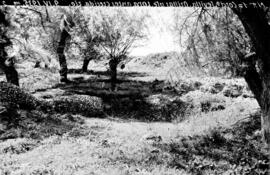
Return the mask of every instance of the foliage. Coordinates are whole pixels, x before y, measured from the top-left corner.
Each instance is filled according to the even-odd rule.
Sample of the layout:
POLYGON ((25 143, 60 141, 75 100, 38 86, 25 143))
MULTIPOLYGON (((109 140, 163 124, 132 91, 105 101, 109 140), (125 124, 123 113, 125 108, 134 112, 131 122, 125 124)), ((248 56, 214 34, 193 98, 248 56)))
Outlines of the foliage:
POLYGON ((74 15, 72 9, 65 7, 59 7, 33 6, 20 6, 12 9, 12 20, 13 24, 16 28, 10 35, 11 40, 17 45, 14 49, 16 53, 19 61, 29 60, 34 61, 42 61, 49 65, 53 59, 56 59, 57 48, 60 36, 61 27, 63 27, 61 20, 63 16, 66 16, 67 21, 72 21, 73 15, 74 15))
MULTIPOLYGON (((35 86, 39 86, 39 91, 35 92, 40 98, 36 98, 18 88, 0 81, 0 140, 5 140, 0 143, 0 171, 5 173, 46 174, 155 174, 245 174, 266 174, 269 161, 267 154, 262 151, 261 136, 256 133, 260 127, 259 114, 250 115, 251 111, 255 109, 257 104, 253 98, 244 99, 242 94, 246 85, 229 85, 217 78, 215 83, 199 78, 195 81, 188 79, 169 85, 155 78, 160 78, 160 70, 164 71, 168 61, 178 55, 161 54, 152 55, 137 65, 142 69, 151 69, 156 75, 136 72, 121 72, 122 79, 116 92, 109 91, 106 77, 108 74, 101 71, 93 72, 89 75, 71 75, 73 83, 57 85, 56 76, 41 69, 29 70, 24 67, 23 71, 27 73, 31 72, 36 77, 26 76, 24 82, 29 82, 29 88, 37 90, 35 86), (76 114, 80 113, 86 116, 109 117, 105 119, 85 118, 70 113, 76 114), (232 125, 235 121, 246 119, 246 115, 252 119, 245 122, 238 122, 232 125), (20 109, 12 111, 7 108, 15 106, 20 109), (165 91, 166 87, 173 91, 165 91), (5 121, 13 117, 13 121, 5 121), (177 125, 170 122, 179 122, 177 125), (43 94, 45 99, 40 99, 43 94), (214 126, 211 130, 206 130, 214 126)), ((99 58, 99 55, 106 55, 108 60, 115 56, 119 59, 126 59, 118 55, 126 54, 139 43, 144 36, 132 40, 136 32, 137 24, 141 22, 130 16, 130 12, 123 10, 114 10, 110 13, 101 9, 95 10, 88 13, 82 9, 31 7, 32 10, 20 8, 14 10, 24 17, 13 16, 21 21, 17 23, 23 30, 10 31, 13 36, 17 36, 20 42, 27 46, 25 52, 35 60, 37 56, 30 50, 33 46, 26 42, 40 43, 44 49, 54 53, 57 45, 57 32, 63 27, 60 21, 61 15, 65 14, 68 21, 74 21, 76 25, 73 29, 69 31, 72 35, 68 49, 72 53, 77 45, 84 57, 92 57, 99 58)), ((229 12, 221 11, 233 18, 222 17, 214 8, 194 15, 194 19, 199 21, 196 30, 191 30, 186 43, 188 47, 187 56, 191 53, 194 59, 186 60, 196 64, 198 71, 214 74, 221 73, 230 67, 226 65, 242 66, 240 57, 250 50, 249 42, 242 38, 236 30, 226 31, 226 26, 238 30, 237 21, 229 12), (220 69, 215 71, 208 62, 218 65, 220 69), (213 19, 205 17, 213 13, 213 19), (203 56, 196 57, 196 53, 203 56), (246 48, 241 48, 246 43, 246 48)), ((189 26, 184 27, 186 31, 194 25, 190 21, 189 26)))
POLYGON ((213 128, 205 135, 201 136, 199 135, 191 137, 181 137, 179 142, 174 142, 168 145, 167 149, 173 154, 175 154, 175 160, 171 162, 171 166, 175 166, 181 168, 186 167, 187 171, 197 174, 205 174, 220 173, 253 174, 267 174, 269 159, 263 151, 260 142, 260 135, 259 137, 254 134, 255 130, 260 128, 260 118, 258 117, 259 113, 253 114, 253 115, 251 120, 243 122, 229 129, 221 128, 213 128))
MULTIPOLYGON (((245 65, 243 61, 245 55, 252 51, 250 41, 240 21, 234 13, 228 8, 211 8, 207 9, 199 8, 193 11, 186 17, 176 24, 175 29, 179 35, 185 35, 186 39, 185 43, 186 49, 183 56, 188 66, 193 65, 200 71, 202 71, 209 75, 220 76, 220 75, 239 76, 243 74, 243 69, 245 65)), ((182 44, 183 36, 178 38, 182 44)))
MULTIPOLYGON (((16 119, 16 123, 11 123, 6 120, 2 118, 0 119, 2 124, 0 128, 0 140, 4 140, 21 137, 27 139, 41 140, 48 137, 55 135, 62 135, 66 133, 71 131, 71 129, 75 127, 79 128, 84 123, 84 119, 80 116, 76 115, 64 114, 63 115, 57 114, 49 114, 45 113, 35 110, 32 111, 18 110, 18 118, 16 119)), ((27 148, 23 148, 23 150, 18 150, 11 147, 5 149, 7 153, 11 151, 17 153, 25 152, 30 150, 24 150, 27 148)))
POLYGON ((91 19, 92 32, 101 37, 101 41, 100 44, 104 54, 110 59, 113 58, 119 58, 118 62, 123 61, 122 59, 126 59, 128 57, 121 57, 121 55, 127 55, 131 49, 136 47, 140 45, 139 41, 141 42, 146 38, 147 30, 146 21, 148 17, 146 12, 142 13, 138 15, 135 11, 130 12, 126 9, 115 8, 113 9, 107 9, 97 10, 94 17, 91 19))

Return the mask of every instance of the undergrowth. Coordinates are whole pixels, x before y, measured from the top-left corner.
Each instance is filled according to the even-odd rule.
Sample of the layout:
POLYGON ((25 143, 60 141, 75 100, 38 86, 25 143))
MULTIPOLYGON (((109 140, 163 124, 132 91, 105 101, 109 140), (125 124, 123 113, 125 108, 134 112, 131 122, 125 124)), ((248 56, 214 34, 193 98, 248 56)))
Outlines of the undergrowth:
POLYGON ((154 145, 158 148, 172 155, 173 159, 168 165, 172 167, 183 169, 193 174, 263 174, 267 175, 269 172, 269 158, 262 145, 261 136, 254 134, 260 127, 260 114, 256 113, 249 121, 244 121, 229 129, 221 128, 214 128, 204 135, 197 135, 190 137, 181 137, 178 141, 174 141, 170 143, 163 143, 154 145))
POLYGON ((48 137, 55 135, 62 135, 67 132, 69 132, 73 127, 78 127, 84 123, 84 119, 78 115, 64 114, 63 115, 59 114, 48 114, 35 110, 36 111, 31 111, 19 110, 16 114, 16 116, 9 116, 12 120, 5 118, 1 118, 0 133, 0 140, 4 140, 18 138, 25 138, 41 140, 48 137))

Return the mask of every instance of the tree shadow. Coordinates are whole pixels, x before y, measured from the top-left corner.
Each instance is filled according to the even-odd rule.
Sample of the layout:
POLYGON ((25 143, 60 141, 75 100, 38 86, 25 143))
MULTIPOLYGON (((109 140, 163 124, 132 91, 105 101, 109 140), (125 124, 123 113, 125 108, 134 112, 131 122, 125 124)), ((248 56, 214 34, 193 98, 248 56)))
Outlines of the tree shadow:
MULTIPOLYGON (((139 72, 138 74, 134 73, 130 73, 124 74, 124 77, 118 76, 119 78, 117 82, 116 91, 111 91, 110 89, 111 85, 109 76, 102 77, 98 76, 92 76, 88 77, 82 76, 73 78, 69 83, 61 83, 57 84, 52 88, 58 88, 65 91, 65 95, 84 95, 95 96, 101 98, 104 104, 103 112, 108 116, 113 117, 128 119, 134 119, 142 121, 171 121, 177 117, 175 113, 177 110, 178 112, 180 108, 183 111, 184 102, 172 102, 170 99, 178 95, 176 91, 165 82, 156 80, 151 82, 135 80, 129 80, 130 76, 141 75, 139 72), (162 96, 158 100, 160 101, 158 105, 151 102, 152 101, 147 98, 155 95, 166 96, 165 101, 162 96)), ((106 73, 101 72, 102 75, 106 75, 106 73)))
MULTIPOLYGON (((105 76, 109 76, 109 71, 102 71, 92 70, 88 70, 85 72, 84 72, 80 69, 69 69, 68 72, 68 74, 85 74, 90 75, 105 76)), ((148 74, 143 72, 130 72, 122 71, 118 71, 117 76, 121 78, 126 77, 143 77, 148 76, 148 74)))

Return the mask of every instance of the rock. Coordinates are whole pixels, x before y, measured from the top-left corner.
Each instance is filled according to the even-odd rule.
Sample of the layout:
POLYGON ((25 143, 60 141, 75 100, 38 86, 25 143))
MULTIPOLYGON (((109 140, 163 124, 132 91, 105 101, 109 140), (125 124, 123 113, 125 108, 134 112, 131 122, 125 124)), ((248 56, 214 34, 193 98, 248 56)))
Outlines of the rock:
POLYGON ((157 142, 161 142, 162 141, 162 137, 159 135, 155 135, 157 134, 149 133, 151 134, 147 134, 142 137, 142 141, 151 142, 152 143, 157 142))
POLYGON ((230 85, 232 86, 225 87, 223 91, 223 95, 227 97, 230 97, 235 98, 241 96, 243 92, 243 88, 242 86, 234 85, 230 85))
POLYGON ((210 84, 202 86, 200 89, 202 92, 208 92, 212 94, 216 94, 222 91, 225 86, 225 85, 224 83, 220 83, 218 82, 213 85, 208 85, 210 84))
POLYGON ((225 83, 221 83, 217 82, 218 83, 215 83, 213 87, 219 92, 220 92, 224 89, 225 85, 225 83))
POLYGON ((224 110, 225 108, 225 106, 223 105, 219 105, 211 107, 211 111, 215 111, 224 110))
POLYGON ((152 141, 158 142, 162 141, 162 137, 160 136, 149 136, 145 139, 148 140, 154 140, 152 141))
POLYGON ((41 98, 46 99, 51 99, 55 96, 48 94, 44 94, 46 95, 41 96, 41 98))
POLYGON ((224 104, 212 103, 208 101, 208 102, 205 103, 201 103, 201 110, 202 112, 206 112, 206 113, 210 111, 216 111, 223 110, 225 109, 225 105, 224 104))
POLYGON ((251 94, 244 93, 242 94, 243 98, 254 98, 254 96, 255 95, 251 94))
POLYGON ((243 90, 243 92, 242 97, 245 98, 254 98, 254 95, 251 91, 247 85, 243 90))
POLYGON ((160 152, 158 149, 154 149, 150 151, 152 152, 150 153, 156 154, 160 152))
POLYGON ((206 92, 208 92, 212 94, 216 94, 220 92, 212 86, 210 85, 205 85, 200 87, 200 91, 208 93, 206 92))
POLYGON ((197 81, 195 81, 193 85, 194 89, 198 90, 202 85, 202 83, 197 81))
POLYGON ((185 82, 183 83, 182 83, 177 86, 177 89, 180 93, 181 91, 181 94, 187 93, 191 91, 194 91, 196 89, 190 84, 185 82))

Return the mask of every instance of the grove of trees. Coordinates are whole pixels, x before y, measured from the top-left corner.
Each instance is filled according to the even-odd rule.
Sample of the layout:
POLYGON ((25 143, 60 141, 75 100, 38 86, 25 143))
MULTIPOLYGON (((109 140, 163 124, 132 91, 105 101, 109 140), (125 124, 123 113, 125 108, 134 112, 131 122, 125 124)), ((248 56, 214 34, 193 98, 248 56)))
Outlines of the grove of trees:
MULTIPOLYGON (((87 71, 87 67, 90 60, 97 59, 104 59, 109 60, 109 70, 111 78, 111 89, 115 91, 117 80, 117 68, 120 64, 124 65, 128 58, 129 53, 131 49, 141 44, 143 40, 147 38, 147 27, 146 22, 148 18, 147 12, 140 15, 135 13, 131 13, 126 9, 118 9, 111 11, 92 9, 91 13, 86 13, 84 8, 71 9, 68 7, 51 8, 41 7, 1 7, 0 14, 0 33, 1 37, 0 42, 1 55, 0 62, 0 67, 5 74, 8 82, 19 85, 19 77, 14 65, 17 58, 9 56, 7 51, 12 47, 12 43, 17 42, 25 46, 28 41, 43 42, 43 49, 47 49, 58 59, 60 67, 60 82, 68 82, 67 71, 68 69, 66 52, 73 47, 78 47, 81 52, 83 62, 82 71, 87 71), (36 18, 30 18, 28 14, 34 14, 36 18), (30 37, 31 32, 37 35, 30 37)), ((262 124, 262 132, 266 144, 270 147, 270 41, 269 8, 248 8, 234 9, 224 8, 220 9, 216 8, 211 9, 197 8, 183 22, 177 23, 176 29, 180 37, 183 33, 187 34, 186 51, 186 61, 194 63, 200 72, 214 76, 228 74, 233 77, 238 76, 244 77, 259 104, 261 108, 262 114, 261 120, 262 124)))
POLYGON ((99 36, 99 44, 105 57, 109 58, 109 65, 111 80, 111 89, 115 90, 116 83, 117 79, 117 68, 120 63, 128 60, 128 56, 129 52, 132 48, 137 47, 143 40, 147 38, 147 27, 146 22, 148 15, 145 13, 138 15, 134 12, 130 14, 127 9, 123 10, 118 9, 114 11, 97 11, 94 17, 91 21, 90 25, 95 36, 99 36))

